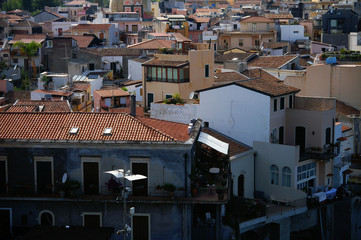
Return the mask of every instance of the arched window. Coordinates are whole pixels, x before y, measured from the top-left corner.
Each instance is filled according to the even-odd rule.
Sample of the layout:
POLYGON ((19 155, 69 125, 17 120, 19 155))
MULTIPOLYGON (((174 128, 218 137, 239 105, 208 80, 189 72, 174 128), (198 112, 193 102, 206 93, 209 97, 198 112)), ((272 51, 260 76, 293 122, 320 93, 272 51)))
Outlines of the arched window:
POLYGON ((272 164, 270 168, 271 176, 271 184, 278 185, 279 185, 279 170, 277 166, 273 164, 273 166, 272 164))
POLYGON ((283 167, 282 172, 282 186, 287 187, 291 187, 291 169, 288 167, 283 167))
POLYGON ((39 213, 39 224, 41 225, 45 225, 54 226, 55 224, 55 217, 53 213, 51 211, 47 210, 44 210, 39 213))

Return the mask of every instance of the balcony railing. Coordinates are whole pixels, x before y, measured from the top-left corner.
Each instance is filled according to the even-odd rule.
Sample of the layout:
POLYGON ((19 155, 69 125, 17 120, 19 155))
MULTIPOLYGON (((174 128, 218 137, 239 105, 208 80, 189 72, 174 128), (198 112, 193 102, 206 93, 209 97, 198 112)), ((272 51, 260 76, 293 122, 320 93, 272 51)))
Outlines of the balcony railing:
POLYGON ((337 156, 337 148, 335 148, 332 144, 328 144, 321 147, 314 147, 306 148, 304 152, 302 153, 301 154, 300 159, 303 160, 313 159, 326 160, 333 157, 337 156))

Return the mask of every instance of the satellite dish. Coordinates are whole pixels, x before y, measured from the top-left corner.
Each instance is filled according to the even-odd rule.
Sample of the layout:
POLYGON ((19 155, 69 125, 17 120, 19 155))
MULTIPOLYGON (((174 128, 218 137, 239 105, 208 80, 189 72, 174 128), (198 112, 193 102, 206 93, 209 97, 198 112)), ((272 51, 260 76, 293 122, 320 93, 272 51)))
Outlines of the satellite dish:
POLYGON ((197 99, 198 97, 198 93, 192 92, 191 92, 189 96, 189 99, 197 99))
POLYGON ((62 177, 62 183, 65 183, 67 180, 67 176, 68 178, 67 173, 64 173, 62 177))

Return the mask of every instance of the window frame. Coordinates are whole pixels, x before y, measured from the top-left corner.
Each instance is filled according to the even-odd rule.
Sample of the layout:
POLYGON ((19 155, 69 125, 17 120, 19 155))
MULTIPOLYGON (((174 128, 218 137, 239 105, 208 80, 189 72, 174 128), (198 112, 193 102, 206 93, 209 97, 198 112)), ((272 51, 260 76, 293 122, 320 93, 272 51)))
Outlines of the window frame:
POLYGON ((205 69, 204 67, 205 71, 204 69, 205 76, 204 74, 205 78, 209 78, 210 76, 210 68, 209 64, 205 64, 205 69))
POLYGON ((287 167, 289 166, 284 166, 282 169, 282 187, 286 187, 291 188, 292 184, 292 172, 291 168, 287 167))
POLYGON ((270 181, 271 179, 271 185, 279 185, 279 169, 277 165, 276 164, 272 164, 270 167, 270 172, 271 176, 270 181))
POLYGON ((82 225, 84 228, 85 224, 85 215, 88 215, 99 216, 100 219, 99 224, 100 222, 99 226, 100 225, 99 227, 102 227, 103 225, 102 212, 82 212, 82 225))

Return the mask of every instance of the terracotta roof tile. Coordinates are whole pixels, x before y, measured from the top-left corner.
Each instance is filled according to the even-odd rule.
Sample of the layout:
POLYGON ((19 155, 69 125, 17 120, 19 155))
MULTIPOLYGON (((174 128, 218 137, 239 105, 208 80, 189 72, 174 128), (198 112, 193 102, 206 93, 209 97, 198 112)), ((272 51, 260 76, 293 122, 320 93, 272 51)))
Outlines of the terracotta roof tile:
POLYGON ((173 35, 176 39, 177 42, 192 42, 192 40, 186 37, 180 33, 171 33, 171 35, 173 35))
POLYGON ((346 103, 339 100, 336 100, 336 113, 342 115, 346 116, 351 115, 358 115, 360 114, 360 110, 355 107, 352 106, 346 103))
POLYGON ((187 130, 188 125, 151 119, 142 118, 138 119, 133 117, 128 114, 104 113, 77 113, 74 112, 70 113, 0 113, 0 139, 5 140, 34 140, 32 141, 52 140, 56 141, 73 140, 77 141, 81 140, 90 141, 133 141, 156 142, 165 142, 184 141, 188 139, 187 130), (104 128, 112 128, 111 135, 103 135, 104 128), (69 130, 74 127, 79 128, 77 134, 70 134, 69 130))
POLYGON ((39 112, 38 106, 43 106, 41 112, 71 112, 71 111, 70 107, 67 101, 46 100, 35 100, 19 99, 16 103, 7 110, 7 112, 39 112))
POLYGON ((296 88, 289 86, 285 84, 277 78, 269 74, 265 71, 260 69, 251 69, 253 70, 248 70, 241 72, 244 76, 250 79, 235 81, 231 83, 219 85, 217 86, 205 89, 199 90, 199 92, 204 91, 208 89, 216 88, 221 86, 234 84, 254 91, 273 97, 299 92, 300 90, 296 88))
POLYGON ((140 49, 119 48, 97 48, 95 49, 81 49, 82 52, 84 52, 97 55, 100 56, 139 56, 142 54, 142 50, 140 49))
POLYGON ((242 80, 244 80, 249 79, 241 73, 233 71, 235 72, 227 72, 215 73, 214 76, 215 83, 219 84, 224 83, 237 81, 242 80))
POLYGON ((73 94, 73 92, 58 91, 52 90, 44 90, 38 89, 33 91, 34 92, 42 93, 46 94, 50 94, 56 96, 69 96, 73 94))
POLYGON ((202 131, 203 132, 208 134, 212 136, 221 141, 229 144, 229 149, 228 154, 230 157, 233 156, 246 152, 252 149, 252 148, 241 143, 218 132, 212 129, 207 128, 203 128, 202 131))
POLYGON ((46 35, 44 34, 15 34, 13 40, 12 40, 8 43, 14 43, 20 41, 24 42, 25 43, 29 43, 33 41, 40 43, 46 40, 46 35))
POLYGON ((131 45, 130 45, 126 48, 141 49, 154 50, 158 50, 161 48, 172 48, 172 41, 170 40, 155 39, 151 39, 142 42, 131 45))
POLYGON ((100 30, 106 30, 110 28, 111 26, 111 24, 78 24, 78 25, 73 27, 72 29, 75 30, 81 29, 81 30, 85 29, 100 30))
POLYGON ((143 123, 152 127, 168 135, 173 137, 179 141, 185 141, 189 139, 189 136, 187 132, 188 130, 188 124, 177 123, 163 120, 161 120, 138 116, 137 119, 143 123))
POLYGON ((89 46, 93 40, 94 40, 95 36, 89 36, 91 35, 85 36, 77 35, 73 35, 71 36, 67 36, 65 37, 70 37, 74 39, 77 43, 80 49, 81 48, 85 48, 89 47, 89 46))
POLYGON ((126 96, 130 96, 131 95, 127 92, 121 89, 107 89, 103 90, 96 90, 93 92, 97 92, 100 96, 105 98, 110 97, 126 96))
POLYGON ((244 23, 274 23, 274 21, 265 17, 261 16, 254 16, 252 17, 248 17, 239 21, 239 22, 244 23))
POLYGON ((188 17, 191 19, 196 23, 208 23, 210 22, 210 18, 208 17, 201 17, 192 16, 188 17))
POLYGON ((353 128, 343 125, 342 126, 342 132, 345 132, 352 129, 353 128))
POLYGON ((281 56, 262 56, 251 59, 248 63, 248 66, 251 67, 272 68, 278 69, 280 68, 289 62, 299 57, 298 55, 285 55, 281 56))
POLYGON ((292 14, 265 14, 265 17, 271 19, 292 19, 294 18, 292 14))
POLYGON ((223 54, 215 57, 215 62, 222 62, 232 60, 236 58, 238 59, 236 60, 246 61, 256 55, 253 53, 245 53, 229 52, 230 53, 223 54))
POLYGON ((187 61, 168 61, 164 60, 152 59, 142 64, 142 66, 161 66, 176 67, 180 67, 184 66, 189 65, 189 62, 187 61))
POLYGON ((289 45, 289 43, 285 42, 264 42, 262 45, 264 48, 275 49, 284 47, 289 45))

